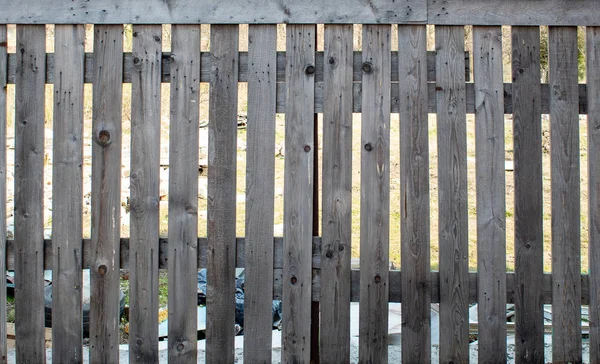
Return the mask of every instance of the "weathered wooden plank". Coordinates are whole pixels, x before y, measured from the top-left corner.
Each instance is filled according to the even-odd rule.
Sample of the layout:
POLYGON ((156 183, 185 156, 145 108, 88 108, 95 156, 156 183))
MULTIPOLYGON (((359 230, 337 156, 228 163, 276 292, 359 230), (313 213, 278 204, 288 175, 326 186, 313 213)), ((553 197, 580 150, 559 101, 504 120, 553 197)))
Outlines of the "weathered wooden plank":
POLYGON ((431 361, 430 316, 430 252, 429 163, 426 62, 427 34, 426 27, 421 25, 398 27, 399 51, 402 56, 399 61, 399 74, 405 81, 399 83, 400 141, 400 174, 401 218, 400 222, 401 232, 401 263, 404 273, 402 277, 402 294, 407 304, 402 306, 402 361, 406 363, 427 362, 431 361))
POLYGON ((479 325, 478 340, 480 349, 478 359, 480 363, 502 362, 506 360, 506 236, 504 123, 502 56, 502 31, 500 26, 473 26, 474 82, 476 105, 475 119, 476 169, 477 238, 478 294, 478 319, 479 325))
MULTIPOLYGON (((239 52, 239 63, 238 74, 239 82, 248 82, 252 66, 249 62, 249 52, 239 52)), ((123 53, 123 83, 131 83, 135 73, 132 53, 123 53)), ((200 78, 201 82, 210 82, 212 63, 210 52, 201 52, 201 69, 200 78)), ((275 73, 277 82, 285 82, 285 73, 286 57, 285 52, 276 52, 276 67, 270 66, 275 73)), ((165 51, 162 55, 161 68, 161 82, 166 83, 170 82, 171 66, 171 53, 165 51)), ((362 55, 360 51, 353 52, 352 75, 353 81, 362 81, 362 55)), ((315 56, 315 82, 323 82, 325 66, 323 51, 318 51, 315 56)), ((54 54, 49 52, 46 56, 46 83, 53 83, 55 75, 54 54)), ((93 53, 85 53, 85 83, 91 83, 94 69, 93 58, 93 53)), ((427 55, 427 76, 429 81, 435 81, 435 53, 431 50, 427 55)), ((16 68, 16 53, 9 53, 8 69, 8 83, 14 83, 16 68)), ((398 81, 398 52, 394 50, 391 54, 392 69, 391 74, 392 82, 398 81)), ((465 52, 465 80, 469 81, 470 68, 469 63, 469 52, 465 52)))
MULTIPOLYGON (((594 162, 588 162, 588 172, 589 244, 589 286, 590 294, 589 298, 590 362, 600 362, 600 277, 598 273, 600 258, 600 205, 600 166, 594 162)), ((586 27, 586 64, 588 88, 588 140, 588 161, 600 161, 600 27, 586 27)))
POLYGON ((553 91, 550 99, 551 149, 552 230, 553 313, 553 362, 582 362, 580 279, 580 191, 579 150, 579 120, 577 112, 578 91, 577 86, 578 70, 577 27, 549 27, 549 49, 550 85, 553 91))
POLYGON ((134 64, 136 73, 132 80, 131 121, 131 162, 130 185, 130 263, 130 323, 129 340, 130 348, 129 359, 131 363, 158 363, 158 258, 159 214, 159 167, 160 161, 161 99, 160 67, 162 47, 162 27, 151 25, 134 25, 133 30, 133 46, 134 64))
POLYGON ((249 63, 248 84, 248 115, 246 161, 246 232, 245 261, 244 342, 244 362, 255 363, 272 363, 272 310, 271 305, 273 274, 273 241, 275 161, 272 151, 275 140, 276 84, 275 78, 277 29, 275 25, 250 25, 248 36, 248 59, 249 63))
POLYGON ((321 310, 320 359, 322 363, 341 363, 350 361, 350 289, 351 285, 350 266, 351 255, 352 171, 352 67, 353 27, 348 25, 324 25, 325 38, 324 42, 326 62, 323 122, 323 175, 322 221, 323 237, 321 277, 321 310))
POLYGON ((45 362, 43 276, 43 188, 44 138, 44 76, 45 27, 20 25, 17 30, 18 65, 15 92, 15 174, 14 199, 15 203, 14 216, 15 228, 14 235, 18 249, 15 258, 15 320, 20 323, 16 327, 16 362, 45 362))
POLYGON ((460 26, 436 26, 437 73, 438 79, 436 85, 437 115, 439 218, 439 256, 440 278, 445 284, 440 287, 440 362, 464 363, 469 361, 468 338, 468 294, 469 290, 468 271, 468 211, 467 200, 466 121, 465 86, 463 72, 464 67, 462 54, 464 50, 464 27, 460 26))
POLYGON ((117 362, 119 355, 119 267, 115 260, 119 257, 120 217, 122 114, 121 116, 122 94, 122 65, 123 25, 96 25, 94 29, 95 74, 94 78, 93 99, 92 188, 92 229, 91 233, 93 250, 90 270, 91 276, 90 334, 90 362, 117 362))
POLYGON ((0 23, 47 24, 55 23, 138 24, 247 24, 304 23, 382 23, 423 22, 427 21, 426 2, 410 0, 376 0, 368 3, 360 0, 298 2, 293 0, 263 0, 259 1, 243 0, 223 0, 218 2, 207 0, 191 2, 184 0, 171 0, 167 2, 160 0, 149 0, 143 3, 132 1, 105 0, 100 2, 91 2, 87 0, 75 0, 67 2, 24 0, 18 3, 8 0, 0 0, 0 8, 4 9, 0 19, 0 23))
POLYGON ((184 363, 197 363, 197 286, 198 186, 199 115, 200 25, 173 25, 172 30, 172 47, 174 65, 171 83, 171 111, 169 147, 169 210, 168 233, 170 241, 168 253, 169 271, 168 279, 169 291, 168 301, 169 309, 169 322, 168 331, 169 337, 175 339, 169 340, 169 362, 184 363))
POLYGON ((53 306, 52 313, 53 359, 57 362, 82 362, 82 277, 83 191, 83 71, 85 30, 83 25, 58 25, 55 30, 56 68, 58 77, 54 86, 53 152, 52 235, 57 244, 53 245, 54 253, 54 266, 58 268, 53 270, 52 291, 53 306))
MULTIPOLYGON (((7 122, 7 59, 7 29, 6 25, 0 25, 0 221, 6 221, 6 167, 7 163, 6 148, 7 122)), ((3 323, 0 327, 0 363, 3 364, 7 363, 7 328, 3 323)), ((0 239, 0 272, 6 272, 6 243, 5 239, 0 239)), ((0 323, 6 322, 7 315, 6 310, 6 295, 0 295, 0 323)), ((0 224, 0 237, 6 237, 6 223, 0 224)), ((0 292, 6 292, 6 280, 0 280, 0 292)))
POLYGON ((597 8, 598 3, 593 0, 566 1, 562 0, 529 1, 515 0, 492 1, 486 0, 454 0, 450 1, 444 0, 427 0, 428 24, 445 25, 461 24, 486 25, 600 25, 600 13, 589 10, 597 8))
POLYGON ((206 356, 207 362, 234 362, 235 295, 236 183, 237 130, 238 70, 237 54, 239 41, 239 25, 212 25, 211 30, 211 52, 213 59, 212 79, 210 85, 209 134, 208 163, 209 162, 207 198, 208 204, 208 258, 207 273, 207 316, 211 318, 207 323, 206 356))
POLYGON ((362 289, 360 293, 359 356, 361 362, 370 363, 388 362, 387 335, 388 322, 389 258, 389 235, 390 139, 390 105, 390 39, 391 27, 387 25, 365 25, 363 30, 363 84, 361 142, 361 166, 360 239, 360 279, 362 289))
POLYGON ((544 363, 544 322, 542 300, 543 258, 543 222, 542 171, 541 89, 540 84, 540 27, 512 27, 512 61, 513 123, 514 157, 515 211, 514 215, 515 233, 514 238, 516 291, 515 289, 516 356, 520 362, 544 363))
POLYGON ((286 121, 284 191, 284 251, 283 274, 283 306, 288 308, 283 313, 282 362, 309 362, 311 333, 310 329, 311 301, 311 250, 313 211, 313 201, 314 105, 314 74, 316 25, 294 25, 286 27, 287 77, 286 121))

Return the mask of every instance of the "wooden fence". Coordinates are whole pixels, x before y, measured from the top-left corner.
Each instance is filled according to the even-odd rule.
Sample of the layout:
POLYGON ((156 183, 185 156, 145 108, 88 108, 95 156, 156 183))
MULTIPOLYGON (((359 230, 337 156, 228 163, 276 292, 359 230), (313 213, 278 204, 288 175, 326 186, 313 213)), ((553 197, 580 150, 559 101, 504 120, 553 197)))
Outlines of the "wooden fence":
MULTIPOLYGON (((0 23, 17 24, 16 53, 7 53, 7 26, 0 25, 0 187, 0 222, 6 219, 6 83, 15 83, 14 241, 0 241, 0 271, 14 270, 16 279, 16 361, 38 364, 45 361, 44 330, 43 269, 53 269, 53 362, 82 362, 82 268, 91 268, 90 361, 96 364, 118 362, 119 268, 130 268, 130 362, 158 362, 158 274, 160 268, 169 268, 169 362, 196 363, 197 269, 208 268, 206 363, 233 363, 235 267, 246 267, 244 356, 247 363, 271 362, 271 299, 283 298, 283 363, 308 363, 317 349, 324 364, 350 361, 350 301, 360 301, 360 363, 387 363, 388 302, 402 302, 402 360, 408 364, 430 360, 430 303, 440 302, 440 363, 469 362, 469 303, 479 303, 479 362, 506 361, 506 303, 515 303, 517 362, 582 362, 581 304, 589 304, 590 362, 600 361, 600 166, 589 162, 589 275, 581 275, 580 226, 579 114, 588 114, 588 160, 600 160, 600 12, 594 0, 492 1, 481 0, 273 1, 228 0, 68 1, 0 0, 0 23), (248 82, 247 176, 245 238, 236 238, 236 125, 239 82, 248 82), (209 82, 208 215, 207 238, 198 238, 198 144, 200 82, 209 82), (82 235, 83 83, 93 83, 92 231, 88 241, 82 235), (168 239, 159 238, 160 83, 170 83, 169 201, 168 239), (476 114, 477 272, 468 271, 466 113, 476 114), (120 204, 123 83, 132 83, 131 119, 130 238, 120 239, 120 204), (542 114, 551 114, 552 275, 543 273, 542 114), (506 270, 506 229, 504 117, 513 114, 515 206, 515 272, 506 270), (430 213, 428 113, 437 113, 439 220, 439 272, 430 270, 430 213), (352 112, 362 112, 360 168, 360 270, 351 270, 351 242, 352 112), (285 145, 284 238, 273 237, 275 113, 285 113, 285 145), (44 103, 53 103, 52 242, 43 238, 44 103), (390 138, 401 138, 401 200, 390 201, 390 138), (512 25, 512 83, 503 83, 501 25, 512 25), (540 25, 549 25, 549 84, 540 84, 540 25), (586 26, 587 84, 578 84, 577 26, 586 26), (543 304, 553 304, 553 358, 544 358, 543 304), (315 179, 315 113, 323 113, 322 180, 315 179), (401 241, 389 241, 390 204, 401 205, 401 241), (469 79, 464 44, 464 25, 473 25, 473 83, 469 79), (320 346, 311 345, 311 302, 320 302, 320 346), (389 244, 401 244, 401 272, 389 269, 389 244), (55 54, 46 54, 44 24, 55 24, 55 54), (249 52, 239 52, 238 24, 249 23, 249 52), (210 23, 210 52, 200 52, 200 23, 210 23), (171 53, 162 53, 161 24, 172 24, 171 53), (286 23, 286 53, 276 50, 276 23, 286 23), (123 24, 133 24, 133 52, 123 53, 123 24), (94 24, 93 53, 84 53, 84 24, 94 24), (354 51, 352 24, 363 24, 361 52, 354 51), (427 52, 426 23, 435 25, 435 52, 427 52), (315 37, 317 23, 324 23, 324 52, 317 52, 315 37), (322 183, 322 215, 314 216, 315 187, 322 183), (390 134, 390 113, 400 113, 400 134, 390 134), (398 24, 398 52, 391 52, 391 24, 398 24), (322 219, 322 236, 313 238, 314 220, 322 219), (54 84, 54 99, 45 99, 45 83, 54 84)), ((6 325, 0 325, 0 363, 7 360, 6 325)), ((0 224, 0 236, 6 236, 6 224, 0 224)))

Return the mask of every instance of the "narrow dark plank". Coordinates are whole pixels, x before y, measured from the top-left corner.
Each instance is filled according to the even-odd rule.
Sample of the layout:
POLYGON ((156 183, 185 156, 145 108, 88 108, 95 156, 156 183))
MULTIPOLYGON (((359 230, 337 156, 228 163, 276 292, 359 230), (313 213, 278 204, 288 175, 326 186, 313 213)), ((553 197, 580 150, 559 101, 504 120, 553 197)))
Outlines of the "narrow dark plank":
POLYGON ((248 84, 248 114, 246 164, 246 216, 245 267, 244 336, 244 361, 251 363, 272 363, 272 307, 271 302, 273 295, 273 244, 274 202, 275 160, 273 156, 273 148, 275 141, 276 84, 275 78, 277 29, 276 25, 250 25, 248 36, 249 49, 248 56, 249 65, 248 84))
POLYGON ((476 160, 477 246, 478 286, 478 332, 479 354, 478 359, 480 363, 503 362, 506 358, 506 236, 504 123, 502 56, 502 31, 500 26, 473 26, 474 81, 476 108, 475 117, 476 143, 476 160))
MULTIPOLYGON (((6 25, 0 25, 0 221, 6 222, 6 167, 7 163, 6 148, 7 122, 7 44, 7 29, 6 25)), ((0 324, 0 363, 3 364, 7 363, 7 329, 5 324, 0 324)), ((0 239, 0 272, 6 272, 6 243, 5 239, 0 239)), ((7 318, 6 305, 6 295, 0 295, 0 323, 5 323, 7 318)), ((6 223, 0 223, 0 237, 6 237, 6 223)), ((0 280, 0 292, 6 292, 6 280, 0 280)))
POLYGON ((236 185, 237 137, 238 63, 239 25, 212 25, 211 30, 211 52, 214 61, 212 70, 213 78, 210 83, 209 134, 208 163, 210 167, 208 173, 208 228, 207 232, 208 238, 207 293, 207 323, 206 356, 207 362, 234 362, 235 293, 236 185))
POLYGON ((549 54, 551 98, 550 105, 551 139, 552 241, 553 305, 553 362, 582 362, 581 322, 580 241, 580 197, 579 142, 578 93, 577 83, 578 79, 577 27, 549 27, 549 54))
POLYGON ((172 51, 175 56, 171 84, 171 111, 169 149, 169 210, 168 233, 170 242, 168 255, 169 273, 168 279, 169 291, 168 301, 169 311, 168 336, 175 339, 169 340, 169 362, 180 363, 197 363, 197 297, 198 199, 199 103, 200 43, 200 25, 172 25, 172 51))
POLYGON ((310 341, 311 335, 309 318, 311 314, 311 258, 313 209, 313 199, 314 107, 314 73, 316 25, 288 25, 286 29, 287 68, 286 131, 285 145, 284 230, 283 292, 283 306, 288 308, 283 311, 282 362, 308 363, 310 358, 310 341))
POLYGON ((352 65, 353 29, 351 25, 325 25, 325 56, 326 60, 323 123, 323 183, 322 216, 323 238, 321 276, 321 310, 320 359, 322 363, 335 363, 350 362, 350 289, 351 285, 350 266, 351 255, 352 171, 352 65))
POLYGON ((514 220, 515 228, 514 244, 515 252, 515 275, 517 287, 515 291, 516 357, 519 362, 544 363, 544 324, 542 298, 543 260, 543 222, 542 172, 541 88, 540 83, 540 27, 512 27, 512 67, 513 117, 515 208, 514 220))
POLYGON ((122 65, 123 25, 98 25, 94 27, 95 77, 93 92, 93 133, 92 154, 92 245, 94 249, 90 268, 91 276, 90 336, 90 361, 109 363, 118 361, 119 351, 119 266, 115 259, 119 258, 121 169, 121 145, 122 65))
POLYGON ((400 56, 399 63, 399 74, 404 81, 399 83, 399 95, 401 162, 400 190, 401 202, 401 265, 403 269, 402 282, 402 295, 406 304, 402 306, 402 361, 406 363, 427 362, 431 361, 431 352, 430 325, 431 297, 429 278, 430 274, 430 242, 429 171, 428 128, 426 61, 427 33, 425 25, 399 26, 398 33, 400 56))
POLYGON ((467 204, 466 117, 464 70, 462 54, 464 50, 464 26, 459 26, 436 26, 437 71, 438 79, 436 84, 437 118, 439 206, 439 258, 440 280, 445 283, 440 289, 440 362, 464 363, 469 361, 468 318, 468 294, 469 290, 468 271, 468 208, 467 204))
POLYGON ((83 97, 84 49, 85 29, 83 25, 56 25, 55 30, 56 67, 58 77, 54 86, 53 159, 52 238, 58 243, 54 245, 54 263, 52 291, 53 308, 52 312, 53 360, 60 363, 82 362, 82 245, 83 223, 82 219, 83 195, 83 97))
POLYGON ((586 42, 587 49, 586 56, 587 63, 588 103, 588 173, 589 243, 589 288, 590 292, 589 299, 590 353, 590 362, 600 362, 600 275, 598 274, 600 266, 600 228, 600 166, 594 162, 600 160, 600 27, 587 27, 586 31, 587 35, 586 42))
POLYGON ((44 138, 44 79, 45 25, 17 25, 17 36, 18 62, 15 91, 15 160, 14 197, 15 207, 14 211, 15 239, 18 250, 15 256, 15 321, 20 322, 16 327, 16 362, 33 363, 45 362, 44 326, 43 235, 43 188, 44 138))
POLYGON ((388 361, 387 335, 388 328, 389 252, 389 240, 390 134, 390 86, 390 41, 391 25, 364 25, 363 30, 363 79, 361 160, 360 251, 360 280, 362 289, 360 293, 359 356, 361 362, 370 363, 384 363, 388 361))
POLYGON ((130 348, 129 359, 131 363, 158 363, 158 258, 159 214, 159 182, 161 114, 160 106, 161 94, 160 71, 162 46, 162 27, 153 25, 134 25, 133 30, 133 50, 135 75, 132 79, 131 122, 131 163, 130 186, 130 276, 130 325, 129 340, 130 348))

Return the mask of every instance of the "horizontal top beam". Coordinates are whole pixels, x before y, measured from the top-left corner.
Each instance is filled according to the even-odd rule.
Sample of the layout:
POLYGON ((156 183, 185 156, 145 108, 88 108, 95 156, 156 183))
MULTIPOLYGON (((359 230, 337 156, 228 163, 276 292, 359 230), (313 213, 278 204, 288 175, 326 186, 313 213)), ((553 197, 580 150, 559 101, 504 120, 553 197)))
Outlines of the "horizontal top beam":
POLYGON ((425 23, 427 15, 426 0, 257 0, 18 0, 0 0, 0 23, 37 24, 185 24, 306 23, 425 23))
POLYGON ((382 23, 395 24, 420 23, 449 25, 600 25, 600 13, 597 0, 301 0, 17 0, 0 0, 0 23, 15 24, 193 24, 216 24, 313 23, 317 24, 328 23, 363 24, 382 23))

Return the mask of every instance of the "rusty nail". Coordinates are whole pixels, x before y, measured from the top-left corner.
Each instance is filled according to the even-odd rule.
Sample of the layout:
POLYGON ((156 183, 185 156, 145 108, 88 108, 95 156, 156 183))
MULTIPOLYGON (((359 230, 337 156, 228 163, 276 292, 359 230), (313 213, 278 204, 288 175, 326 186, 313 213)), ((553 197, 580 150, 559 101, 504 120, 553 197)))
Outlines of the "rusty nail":
POLYGON ((291 278, 291 282, 294 286, 297 282, 297 280, 296 276, 292 276, 291 278))
POLYGON ((366 149, 364 150, 370 151, 372 150, 372 146, 371 143, 366 143, 364 147, 366 149))
POLYGON ((315 73, 315 69, 314 65, 307 65, 305 69, 305 73, 311 75, 315 73))
POLYGON ((304 151, 306 152, 310 152, 311 148, 309 145, 305 145, 304 147, 304 151))
POLYGON ((362 68, 363 72, 368 74, 372 73, 373 69, 373 67, 371 63, 369 62, 365 62, 364 64, 363 62, 362 68))
POLYGON ((101 144, 105 145, 109 143, 110 139, 110 132, 106 130, 101 130, 99 133, 98 138, 101 144))
POLYGON ((100 265, 98 268, 98 273, 102 276, 106 275, 107 271, 107 269, 106 265, 100 265))

